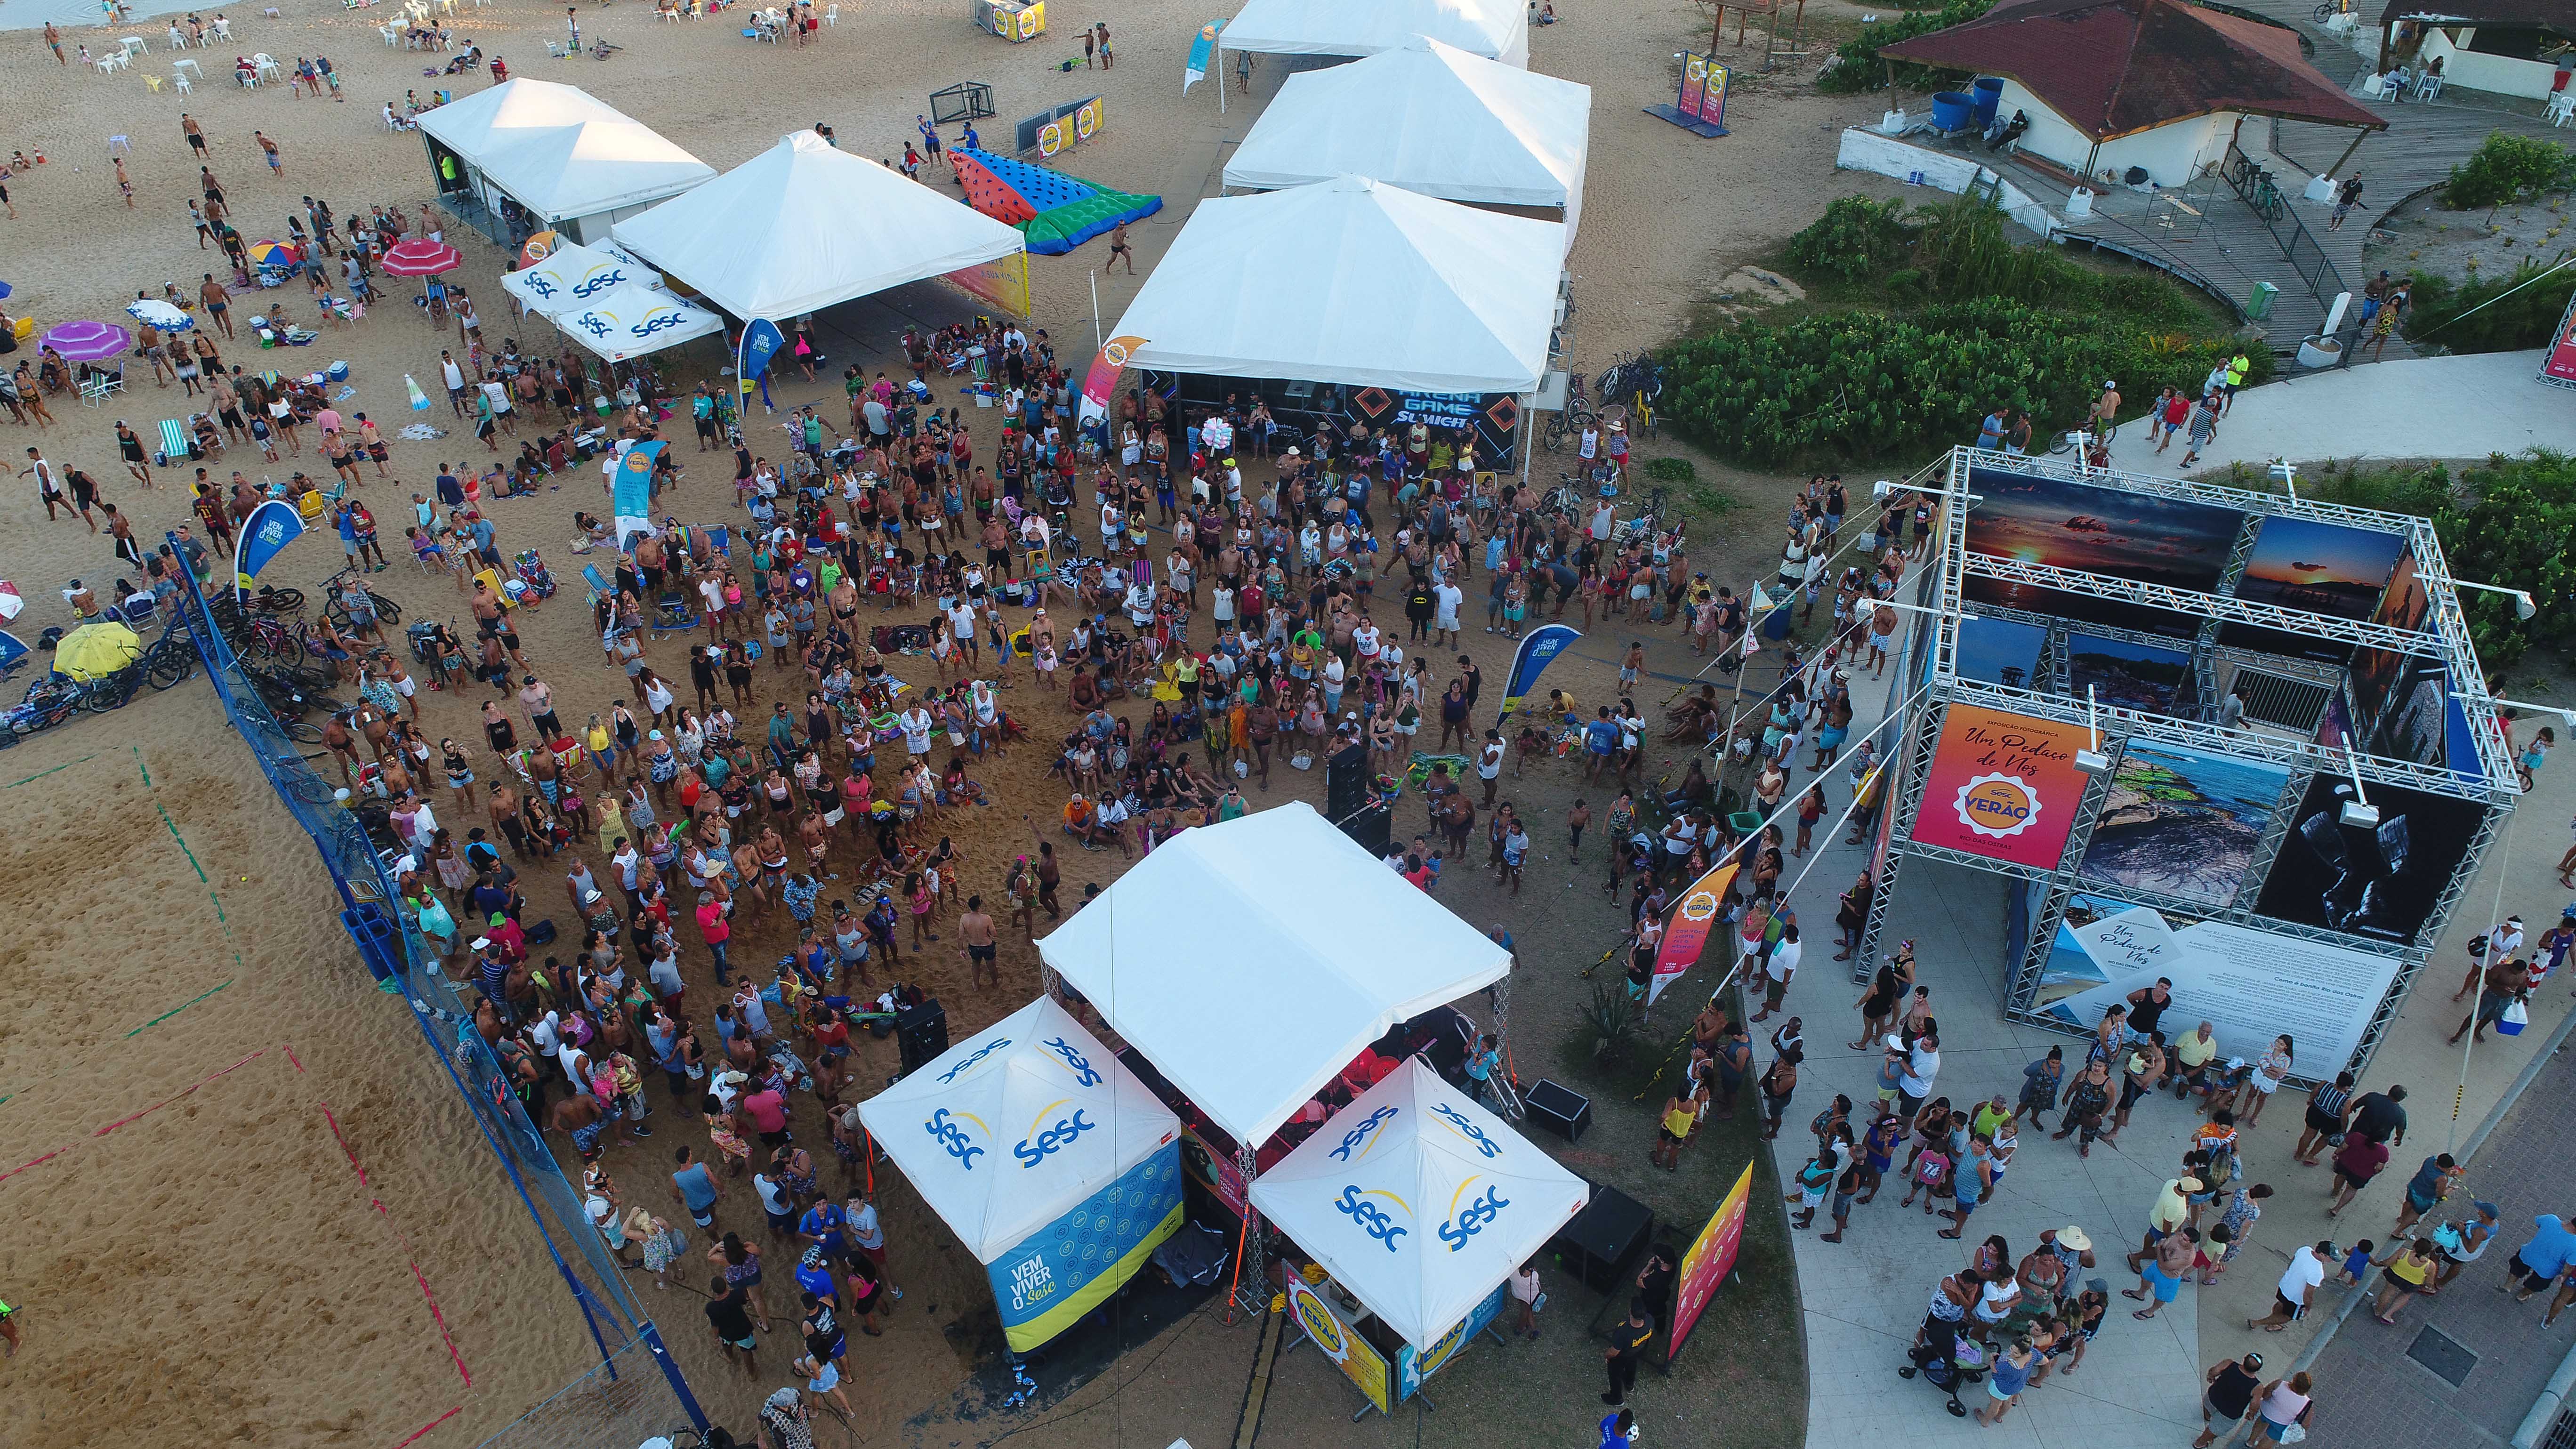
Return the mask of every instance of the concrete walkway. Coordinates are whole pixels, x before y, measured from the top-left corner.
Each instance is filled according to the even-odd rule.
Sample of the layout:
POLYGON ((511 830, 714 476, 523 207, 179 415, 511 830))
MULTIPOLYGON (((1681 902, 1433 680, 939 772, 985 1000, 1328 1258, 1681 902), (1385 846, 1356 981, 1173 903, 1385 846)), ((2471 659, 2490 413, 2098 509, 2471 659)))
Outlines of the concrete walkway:
MULTIPOLYGON (((2200 1373, 2215 1360, 2257 1350, 2284 1371, 2332 1320, 2339 1295, 2321 1295, 2318 1311, 2279 1336, 2246 1331, 2246 1319, 2265 1311, 2291 1248, 2322 1238, 2385 1237, 2406 1173, 2385 1173, 2340 1220, 2325 1218, 2327 1173, 2291 1159, 2304 1101, 2288 1093, 2244 1138, 2247 1181, 2269 1181, 2280 1191, 2237 1262, 2214 1287, 2186 1286, 2179 1301, 2145 1323, 2119 1298, 2078 1373, 2041 1384, 1995 1429, 1949 1417, 1937 1392, 1896 1375, 1935 1284, 1987 1233, 2003 1234, 2017 1259, 2044 1229, 2080 1225, 2096 1244, 2098 1275, 2116 1289, 2137 1286, 2120 1261, 2139 1242, 2149 1201, 2180 1158, 2195 1114, 2168 1096, 2143 1101, 2117 1143, 2080 1158, 2068 1142, 2026 1128, 2006 1183, 1975 1216, 1967 1244, 1933 1236, 1946 1222, 1900 1206, 1902 1186, 1853 1214, 1845 1243, 1819 1242, 1825 1224, 1792 1235, 1804 1311, 1810 1446, 1996 1444, 2045 1449, 2170 1449, 2198 1430, 2200 1373)), ((2569 898, 2553 879, 2576 772, 2547 771, 2487 860, 2369 1066, 2364 1085, 2412 1084, 2405 1166, 2463 1142, 2558 1025, 2570 1001, 2555 989, 2533 1001, 2534 1025, 2520 1038, 2492 1038, 2469 1059, 2456 1118, 2452 1085, 2463 1073, 2461 1049, 2444 1041, 2463 1008, 2450 1004, 2468 939, 2501 914, 2518 911, 2537 933, 2569 898)), ((1906 865, 1891 905, 1881 949, 1912 938, 1945 1040, 1938 1092, 1956 1103, 2018 1090, 2024 1064, 2071 1040, 2002 1019, 2005 879, 1917 860, 1906 865)), ((2542 424, 2535 401, 2552 421, 2530 441, 2576 447, 2576 399, 2536 385, 2517 402, 2507 390, 2537 366, 2528 354, 2411 362, 2255 390, 2240 399, 2235 432, 2251 440, 2300 407, 2345 423, 2404 416, 2409 453, 2479 456, 2542 424), (2312 407, 2318 388, 2388 388, 2312 407), (2424 382, 2389 388, 2415 369, 2441 380, 2437 398, 2424 382), (2493 421, 2520 408, 2512 433, 2493 421)), ((1865 865, 1865 850, 1819 828, 1812 866, 1791 896, 1811 946, 1785 1007, 1803 1017, 1806 1060, 1791 1120, 1774 1149, 1781 1177, 1793 1175, 1812 1145, 1803 1124, 1836 1091, 1870 1104, 1876 1055, 1845 1048, 1858 1026, 1848 964, 1831 961, 1835 900, 1865 865)), ((2351 1354, 2375 1366, 2389 1361, 2384 1340, 2355 1338, 2320 1364, 2320 1444, 2379 1444, 2351 1354)), ((2492 1334, 2477 1335, 2505 1422, 2522 1412, 2523 1361, 2555 1358, 2536 1343, 2505 1354, 2492 1334)), ((2511 1144, 2504 1135, 2472 1164, 2473 1185, 2498 1190, 2518 1243, 2539 1203, 2515 1175, 2485 1166, 2511 1144)), ((1855 678, 1856 734, 1882 717, 1899 668, 1884 682, 1855 678)), ((2353 441, 2318 426, 2294 456, 2351 456, 2353 441)), ((1754 1028, 1758 1062, 1767 1065, 1774 1019, 1754 1028)), ((1828 775, 1828 796, 1838 807, 1847 797, 1839 770, 1828 775)), ((2456 1405, 2422 1403, 2421 1414, 2460 1417, 2456 1405)), ((2123 465, 2149 466, 2142 446, 2123 465)), ((2344 1333, 2380 1330, 2363 1318, 2344 1333)))
MULTIPOLYGON (((2335 459, 2483 460, 2494 453, 2516 453, 2535 447, 2576 452, 2576 392, 2539 382, 2541 351, 2394 360, 2298 376, 2243 392, 2192 473, 2203 477, 2239 461, 2259 470, 2277 457, 2307 464, 2335 459)), ((2156 455, 2139 422, 2124 423, 2114 446, 2115 465, 2156 473, 2178 471, 2183 440, 2156 455)))

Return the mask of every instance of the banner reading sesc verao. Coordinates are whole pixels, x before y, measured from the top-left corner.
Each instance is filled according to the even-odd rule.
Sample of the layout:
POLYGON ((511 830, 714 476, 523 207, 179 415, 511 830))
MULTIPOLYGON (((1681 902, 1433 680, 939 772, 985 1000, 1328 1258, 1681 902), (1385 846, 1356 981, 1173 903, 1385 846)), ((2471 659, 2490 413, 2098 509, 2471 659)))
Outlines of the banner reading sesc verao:
POLYGON ((2079 726, 1955 704, 1948 708, 1911 837, 1920 843, 2040 869, 2057 868, 2089 778, 2075 763, 2076 751, 2087 743, 2087 730, 2079 726))

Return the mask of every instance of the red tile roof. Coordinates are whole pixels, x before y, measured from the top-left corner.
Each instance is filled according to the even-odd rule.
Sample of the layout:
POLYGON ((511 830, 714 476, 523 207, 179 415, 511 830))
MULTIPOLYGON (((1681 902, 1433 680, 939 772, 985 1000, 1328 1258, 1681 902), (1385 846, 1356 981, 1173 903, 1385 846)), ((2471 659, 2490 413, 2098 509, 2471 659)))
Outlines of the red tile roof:
POLYGON ((2006 0, 1977 20, 1884 46, 1881 55, 1937 67, 2012 78, 2096 142, 2215 112, 2232 111, 2349 126, 2384 129, 2387 121, 2353 100, 2304 59, 2292 31, 2171 0, 2006 0))

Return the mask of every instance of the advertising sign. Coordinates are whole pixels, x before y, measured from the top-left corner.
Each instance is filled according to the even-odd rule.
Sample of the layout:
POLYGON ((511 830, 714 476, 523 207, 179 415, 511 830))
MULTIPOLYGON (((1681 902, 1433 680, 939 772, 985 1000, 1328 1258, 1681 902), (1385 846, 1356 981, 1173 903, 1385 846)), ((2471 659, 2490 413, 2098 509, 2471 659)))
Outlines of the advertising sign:
POLYGON ((1010 1349, 1026 1353, 1066 1329, 1111 1295, 1145 1265, 1153 1249, 1176 1232, 1183 1219, 1177 1143, 1144 1159, 1116 1180, 988 1265, 988 1273, 1010 1349))
POLYGON ((1387 1360, 1358 1334, 1326 1299, 1301 1278, 1291 1277, 1288 1282, 1289 1309, 1306 1335, 1361 1391, 1369 1404, 1385 1414, 1392 1408, 1391 1382, 1387 1360))
POLYGON ((1194 38, 1185 65, 1183 88, 1184 96, 1196 84, 1203 79, 1209 68, 1219 33, 1227 22, 1221 19, 1203 24, 1194 38))
POLYGON ((1340 410, 1344 421, 1365 423, 1377 431, 1420 423, 1432 428, 1435 444, 1443 438, 1442 429, 1465 429, 1480 465, 1506 469, 1512 464, 1521 411, 1518 395, 1424 392, 1369 386, 1348 394, 1340 410))
POLYGON ((1697 964, 1712 928, 1723 911, 1725 897, 1741 863, 1731 859, 1706 873, 1686 891, 1674 911, 1654 962, 1646 999, 1650 1007, 1663 989, 1697 964))
POLYGON ((2576 299, 2572 299, 2568 311, 2562 318, 2540 374, 2540 381, 2563 387, 2576 388, 2576 299))
POLYGON ((1499 1315, 1506 1297, 1506 1285, 1498 1285, 1468 1316, 1419 1353, 1409 1343, 1400 1349, 1396 1358, 1398 1403, 1420 1390, 1424 1381, 1437 1372, 1499 1315))
POLYGON ((2075 766, 2075 753, 2089 741, 2085 727, 1955 704, 1949 706, 1912 832, 1915 842, 2041 869, 2057 867, 2088 778, 2075 766))
POLYGON ((2282 1034, 2294 1038, 2295 1068, 2301 1076, 2329 1077, 2352 1058, 2402 959, 2226 923, 2171 915, 2108 896, 2078 892, 2070 898, 2033 1005, 2071 1026, 2093 1028, 2108 1007, 2163 976, 2175 983, 2167 1023, 2212 1022, 2221 1057, 2257 1058, 2282 1034))
POLYGON ((1500 718, 1507 718, 1517 710, 1550 662, 1583 635, 1569 625, 1546 624, 1531 630, 1520 643, 1507 676, 1500 718))
POLYGON ((294 504, 273 499, 262 502, 243 521, 236 535, 235 586, 246 596, 257 586, 261 572, 276 555, 303 532, 304 526, 294 504))
POLYGON ((1237 1163, 1215 1149, 1188 1127, 1183 1126, 1180 1145, 1184 1170, 1239 1218, 1247 1213, 1249 1204, 1248 1185, 1237 1163))
POLYGON ((1014 316, 1029 316, 1029 284, 1027 254, 1023 251, 944 274, 944 280, 1014 316))
POLYGON ((2184 897, 2219 908, 2232 904, 2290 778, 2286 769, 2175 746, 2132 742, 2124 754, 2097 819, 2080 868, 2085 877, 2129 889, 2184 897))
POLYGON ((2321 774, 2311 778, 2254 906, 2260 915, 2394 943, 2411 943, 2476 835, 2485 807, 2475 802, 2377 783, 2368 788, 2369 803, 2378 810, 2379 822, 2374 828, 2343 824, 2341 809, 2354 796, 2351 781, 2339 775, 2321 774))
POLYGON ((1684 60, 1684 77, 1679 105, 1685 113, 1722 128, 1730 75, 1727 67, 1708 56, 1686 53, 1684 60))
POLYGON ((1666 1360, 1671 1362, 1678 1354, 1719 1285, 1735 1264, 1742 1239, 1753 1176, 1753 1163, 1749 1161, 1707 1225, 1686 1252, 1679 1269, 1666 1360))

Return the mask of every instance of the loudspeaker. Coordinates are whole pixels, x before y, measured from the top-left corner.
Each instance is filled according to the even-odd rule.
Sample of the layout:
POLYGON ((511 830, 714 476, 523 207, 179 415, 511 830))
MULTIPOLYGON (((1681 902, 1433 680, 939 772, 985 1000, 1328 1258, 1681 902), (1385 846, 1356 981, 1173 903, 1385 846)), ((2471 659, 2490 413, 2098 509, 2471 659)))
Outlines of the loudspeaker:
POLYGON ((1527 1091, 1524 1101, 1530 1121, 1557 1133, 1570 1143, 1576 1142, 1591 1123, 1591 1107, 1587 1098, 1551 1080, 1541 1080, 1527 1091))
POLYGON ((908 1074, 934 1060, 948 1049, 949 1041, 944 1011, 937 999, 930 999, 917 1006, 898 1008, 895 1029, 898 1042, 901 1072, 908 1074))
POLYGON ((1383 857, 1391 847, 1392 809, 1376 802, 1366 747, 1355 744, 1335 751, 1326 762, 1327 803, 1326 814, 1347 836, 1374 855, 1383 857))

